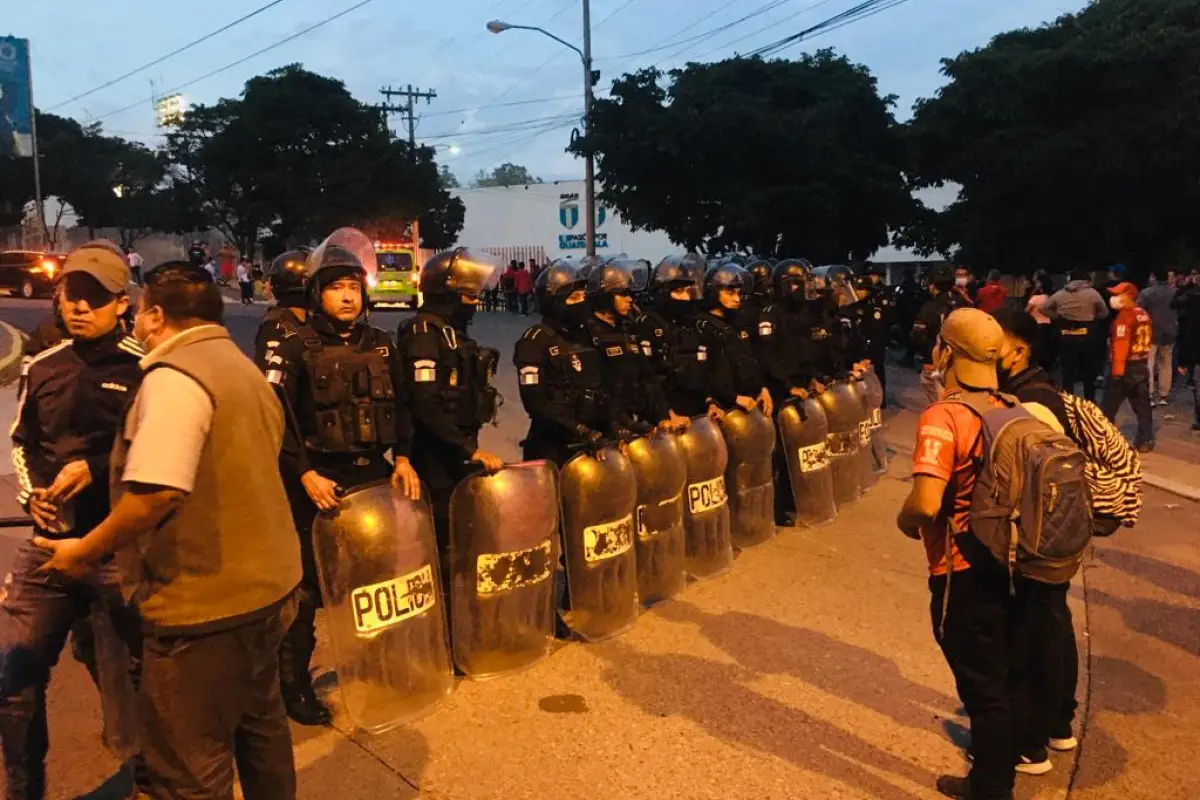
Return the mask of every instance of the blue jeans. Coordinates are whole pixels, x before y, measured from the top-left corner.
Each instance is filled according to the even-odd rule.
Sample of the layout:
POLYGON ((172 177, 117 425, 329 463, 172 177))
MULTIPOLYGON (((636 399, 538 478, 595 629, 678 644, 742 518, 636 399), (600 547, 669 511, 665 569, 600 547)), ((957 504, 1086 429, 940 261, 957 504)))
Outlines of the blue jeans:
POLYGON ((45 796, 45 757, 49 746, 45 698, 46 687, 73 625, 90 614, 96 602, 109 611, 120 637, 136 648, 138 625, 136 614, 122 602, 115 565, 110 561, 79 581, 33 573, 49 559, 49 554, 26 541, 18 548, 12 568, 12 585, 0 608, 0 728, 9 800, 39 800, 45 796))

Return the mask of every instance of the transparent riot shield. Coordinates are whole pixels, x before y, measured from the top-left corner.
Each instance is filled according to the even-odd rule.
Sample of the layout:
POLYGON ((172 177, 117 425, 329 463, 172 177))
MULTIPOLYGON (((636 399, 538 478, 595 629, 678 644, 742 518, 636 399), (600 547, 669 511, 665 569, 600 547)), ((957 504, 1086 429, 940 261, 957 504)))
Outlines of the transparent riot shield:
POLYGON ((837 509, 834 499, 833 478, 826 446, 828 423, 821 405, 814 397, 801 402, 787 402, 778 413, 777 420, 795 504, 797 520, 808 528, 831 523, 836 517, 837 509))
POLYGON ((847 386, 858 407, 862 409, 862 416, 858 423, 857 440, 858 444, 857 463, 857 471, 859 478, 859 483, 863 494, 877 482, 872 470, 872 456, 870 444, 870 426, 868 404, 868 394, 866 384, 860 379, 853 379, 847 382, 847 386))
POLYGON ((865 377, 863 383, 866 392, 867 412, 867 420, 870 430, 871 467, 868 474, 872 485, 887 471, 889 460, 882 415, 882 407, 884 399, 883 387, 874 371, 869 371, 865 377))
POLYGON ((686 463, 682 448, 675 436, 662 433, 634 440, 628 447, 627 454, 632 464, 637 483, 637 507, 635 517, 635 543, 639 599, 646 606, 675 595, 686 586, 687 573, 683 494, 686 481, 686 463))
POLYGON ((829 458, 835 504, 841 509, 855 502, 862 497, 862 462, 860 458, 860 425, 864 420, 864 412, 861 397, 856 395, 847 383, 839 381, 830 385, 818 398, 828 424, 826 439, 826 451, 829 458))
POLYGON ((773 423, 758 408, 748 413, 739 409, 726 414, 719 424, 727 444, 728 458, 726 480, 730 509, 732 541, 737 547, 748 547, 767 541, 775 535, 773 456, 776 438, 773 423))
POLYGON ((637 487, 632 463, 615 448, 608 448, 598 457, 589 453, 577 455, 563 466, 560 477, 563 540, 566 559, 570 609, 565 619, 573 632, 586 641, 599 641, 623 632, 635 622, 638 612, 637 572, 634 545, 634 518, 637 500, 637 487))
POLYGON ((717 425, 704 415, 693 419, 689 430, 679 437, 687 467, 687 484, 685 490, 685 524, 687 536, 687 569, 690 576, 697 579, 713 577, 727 571, 733 564, 731 521, 725 478, 728 456, 724 438, 717 425))
POLYGON ((453 689, 453 675, 446 632, 446 618, 432 517, 424 490, 420 502, 413 502, 385 482, 367 485, 343 497, 335 511, 317 515, 312 532, 315 557, 337 669, 339 694, 354 725, 369 732, 381 732, 425 713, 453 689))
POLYGON ((465 675, 477 679, 513 673, 533 665, 548 653, 554 639, 554 571, 558 562, 559 505, 557 468, 550 462, 538 461, 508 466, 496 474, 469 476, 456 487, 451 498, 449 570, 453 654, 455 663, 465 675))

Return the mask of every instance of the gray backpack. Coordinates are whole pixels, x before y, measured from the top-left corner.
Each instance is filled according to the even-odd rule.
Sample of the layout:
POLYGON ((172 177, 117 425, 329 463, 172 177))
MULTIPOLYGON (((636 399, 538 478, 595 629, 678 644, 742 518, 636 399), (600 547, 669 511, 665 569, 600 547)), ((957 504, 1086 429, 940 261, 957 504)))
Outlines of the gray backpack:
POLYGON ((972 391, 950 399, 972 410, 982 421, 983 455, 971 501, 969 530, 1010 573, 1046 583, 1059 584, 1069 582, 1077 572, 1091 535, 1091 503, 1085 472, 1087 458, 1071 438, 1056 431, 1034 416, 1013 396, 972 391), (999 408, 989 401, 990 396, 999 399, 1003 405, 999 408))

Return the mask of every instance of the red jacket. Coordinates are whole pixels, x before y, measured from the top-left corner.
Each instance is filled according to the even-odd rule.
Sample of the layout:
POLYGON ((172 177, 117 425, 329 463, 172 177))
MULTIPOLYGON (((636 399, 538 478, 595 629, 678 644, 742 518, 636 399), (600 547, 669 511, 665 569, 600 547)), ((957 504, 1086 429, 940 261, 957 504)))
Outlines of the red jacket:
POLYGON ((1140 307, 1134 306, 1120 310, 1110 329, 1110 353, 1112 376, 1123 377, 1128 362, 1147 361, 1150 348, 1152 330, 1150 316, 1140 307))
POLYGON ((532 293, 534 288, 534 279, 530 272, 526 269, 518 269, 514 274, 514 280, 515 288, 518 294, 525 294, 532 293))
POLYGON ((978 309, 988 313, 991 313, 1003 307, 1007 298, 1007 291, 997 282, 988 282, 978 291, 976 299, 976 305, 978 309))

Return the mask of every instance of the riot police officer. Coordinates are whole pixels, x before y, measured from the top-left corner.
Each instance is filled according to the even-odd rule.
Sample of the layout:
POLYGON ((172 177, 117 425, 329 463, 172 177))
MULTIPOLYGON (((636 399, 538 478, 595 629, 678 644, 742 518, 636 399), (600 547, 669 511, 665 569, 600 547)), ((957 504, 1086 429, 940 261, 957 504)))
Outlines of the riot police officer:
POLYGON ((809 264, 805 259, 788 259, 778 263, 774 269, 775 301, 765 307, 758 321, 757 332, 760 348, 759 355, 768 388, 777 402, 789 396, 806 398, 810 392, 823 392, 824 386, 817 378, 824 375, 818 364, 820 347, 825 347, 830 335, 822 317, 814 314, 810 303, 819 299, 809 264))
POLYGON ((388 333, 368 325, 362 317, 366 304, 366 278, 375 268, 373 244, 363 233, 341 228, 307 258, 309 309, 307 324, 286 332, 276 348, 266 350, 267 377, 280 394, 288 419, 280 460, 281 471, 289 491, 295 523, 300 536, 304 573, 297 616, 281 647, 281 687, 289 717, 302 724, 327 724, 332 717, 313 692, 309 664, 315 644, 314 613, 320 602, 311 536, 315 514, 336 508, 341 495, 361 485, 388 478, 412 497, 419 496, 419 480, 408 459, 412 430, 404 368, 388 333), (390 450, 395 464, 385 460, 390 450))
POLYGON ((738 314, 742 321, 739 325, 749 331, 752 340, 757 334, 757 324, 763 310, 772 303, 773 295, 772 265, 769 261, 762 259, 754 259, 743 267, 751 277, 750 292, 743 293, 741 309, 738 314))
POLYGON ((457 483, 466 476, 470 461, 482 465, 488 473, 503 469, 503 459, 478 447, 478 434, 483 425, 494 421, 497 409, 497 392, 490 384, 499 362, 499 351, 481 347, 468 334, 468 328, 484 293, 498 284, 501 264, 497 258, 485 253, 458 248, 433 255, 421 272, 420 281, 423 303, 417 314, 399 324, 396 347, 411 385, 409 398, 414 427, 411 461, 429 490, 439 544, 444 553, 449 541, 449 508, 451 495, 457 483))
POLYGON ((885 360, 890 331, 895 319, 895 305, 881 281, 882 268, 871 266, 867 274, 854 277, 854 289, 857 301, 851 308, 856 337, 859 347, 859 357, 869 360, 885 392, 884 406, 886 406, 886 373, 885 360))
POLYGON ((762 371, 754 354, 750 330, 739 324, 744 293, 752 280, 750 273, 738 266, 728 263, 710 270, 704 280, 702 308, 698 316, 698 328, 702 345, 706 348, 708 369, 706 382, 710 407, 726 413, 736 407, 748 411, 758 405, 768 417, 772 414, 772 399, 766 388, 762 371))
POLYGON ((268 368, 264 360, 267 350, 274 349, 289 331, 293 331, 306 323, 308 301, 306 292, 307 280, 306 260, 309 252, 305 249, 286 251, 271 262, 267 278, 269 289, 276 303, 266 311, 257 332, 255 342, 255 360, 264 371, 268 368))
POLYGON ((911 331, 911 340, 922 364, 921 383, 927 397, 932 403, 940 397, 940 376, 935 373, 932 361, 932 352, 943 322, 952 311, 970 305, 969 300, 960 292, 955 291, 955 273, 947 266, 938 266, 931 271, 929 290, 931 295, 923 304, 918 312, 911 331))
POLYGON ((614 399, 618 410, 615 416, 617 437, 625 440, 650 433, 657 425, 673 430, 686 425, 686 418, 679 417, 671 411, 655 371, 649 360, 642 352, 630 327, 630 318, 633 308, 634 276, 630 268, 619 260, 612 260, 605 264, 593 267, 588 274, 587 295, 591 315, 586 324, 591 343, 602 358, 604 385, 614 399))
POLYGON ((586 329, 589 311, 586 294, 586 281, 580 279, 574 266, 560 261, 539 273, 534 293, 544 321, 528 329, 515 346, 514 359, 522 403, 530 419, 530 430, 522 444, 525 460, 547 459, 561 467, 579 446, 598 447, 611 431, 619 410, 604 386, 601 356, 591 344, 586 329))
POLYGON ((701 291, 705 261, 694 253, 681 256, 670 256, 657 265, 651 277, 647 294, 653 306, 634 319, 634 328, 643 354, 650 359, 662 383, 670 408, 681 416, 691 417, 707 413, 707 394, 704 384, 707 355, 697 328, 697 302, 701 291))

